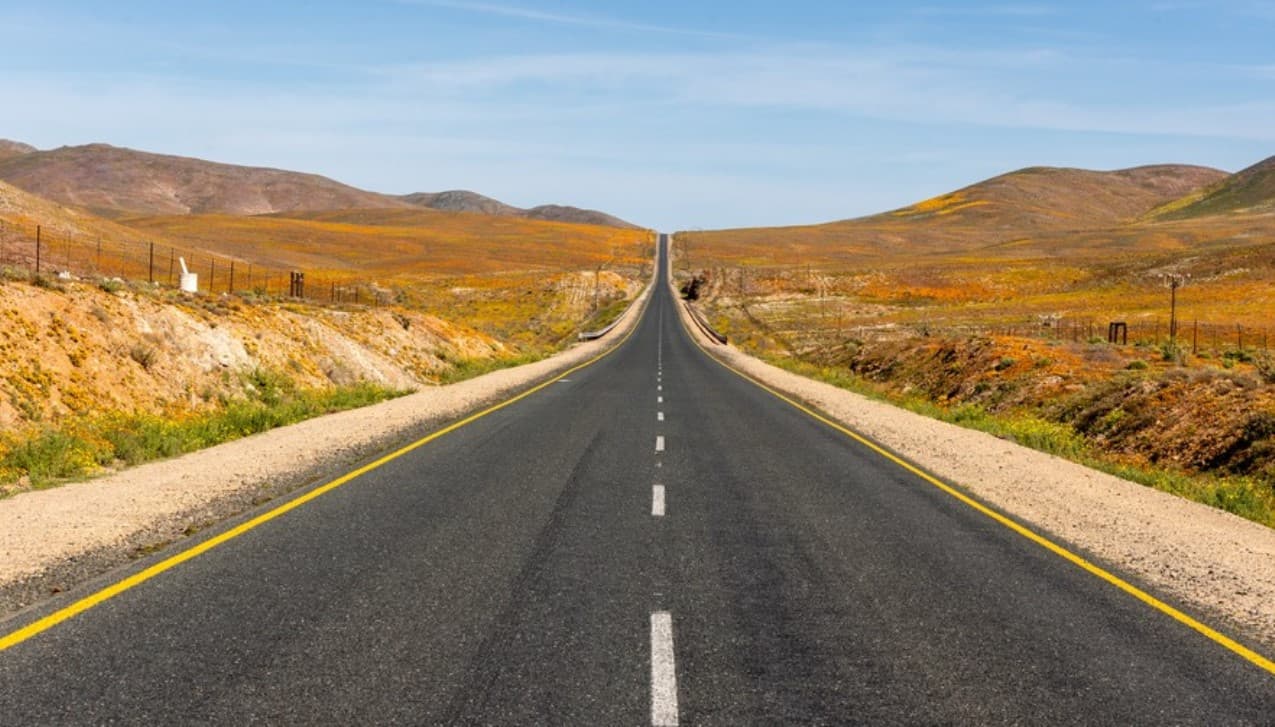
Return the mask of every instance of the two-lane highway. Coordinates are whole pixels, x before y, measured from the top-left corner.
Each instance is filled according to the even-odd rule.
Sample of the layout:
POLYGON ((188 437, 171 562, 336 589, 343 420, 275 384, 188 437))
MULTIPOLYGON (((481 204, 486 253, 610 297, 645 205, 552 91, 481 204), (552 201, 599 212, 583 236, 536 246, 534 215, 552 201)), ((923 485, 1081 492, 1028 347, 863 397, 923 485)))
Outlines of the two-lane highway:
POLYGON ((0 627, 4 635, 72 603, 93 606, 0 652, 0 724, 99 723, 574 724, 1268 724, 1275 720, 1275 676, 995 521, 723 367, 700 350, 682 329, 661 265, 655 293, 635 332, 615 352, 519 401, 477 419, 105 600, 93 595, 130 575, 127 571, 0 627))

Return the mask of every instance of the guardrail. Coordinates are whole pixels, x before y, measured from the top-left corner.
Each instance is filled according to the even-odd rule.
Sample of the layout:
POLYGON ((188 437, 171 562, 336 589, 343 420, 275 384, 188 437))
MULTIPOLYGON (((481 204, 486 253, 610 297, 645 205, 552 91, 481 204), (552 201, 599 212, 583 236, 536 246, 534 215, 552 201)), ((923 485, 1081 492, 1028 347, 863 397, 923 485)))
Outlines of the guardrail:
POLYGON ((720 344, 726 344, 728 341, 727 337, 713 329, 709 324, 691 304, 689 301, 683 301, 686 308, 692 319, 703 332, 713 340, 720 344))
POLYGON ((623 314, 607 326, 597 331, 591 332, 580 332, 578 335, 578 340, 583 341, 595 340, 603 337, 617 326, 625 316, 623 314))

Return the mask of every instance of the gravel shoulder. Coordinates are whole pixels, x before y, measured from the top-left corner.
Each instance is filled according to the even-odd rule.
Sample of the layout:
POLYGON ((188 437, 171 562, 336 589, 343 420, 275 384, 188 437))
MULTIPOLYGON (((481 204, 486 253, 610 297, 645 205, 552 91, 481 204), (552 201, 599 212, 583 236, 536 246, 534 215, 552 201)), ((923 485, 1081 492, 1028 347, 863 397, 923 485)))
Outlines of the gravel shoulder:
POLYGON ((882 445, 1008 515, 1139 584, 1155 595, 1192 613, 1228 625, 1231 633, 1269 655, 1275 651, 1275 530, 1226 513, 979 432, 929 418, 772 366, 731 346, 718 344, 699 331, 682 305, 678 306, 684 325, 703 347, 732 367, 785 394, 808 403, 840 423, 882 445))
POLYGON ((579 343, 552 357, 354 410, 327 415, 171 459, 143 465, 84 482, 20 494, 0 501, 0 616, 24 608, 197 531, 247 511, 281 495, 323 481, 397 445, 417 439, 445 423, 506 398, 599 355, 618 344, 640 318, 654 286, 648 285, 605 338, 579 343))

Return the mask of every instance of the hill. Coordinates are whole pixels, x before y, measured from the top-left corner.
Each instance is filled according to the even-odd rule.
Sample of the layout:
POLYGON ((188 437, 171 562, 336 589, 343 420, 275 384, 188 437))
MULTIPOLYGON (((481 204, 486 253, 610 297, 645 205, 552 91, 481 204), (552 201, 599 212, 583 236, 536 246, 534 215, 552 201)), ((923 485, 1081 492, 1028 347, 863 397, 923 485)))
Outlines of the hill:
POLYGON ((1223 171, 1188 165, 1157 165, 1107 172, 1065 168, 1033 167, 1011 172, 897 210, 871 216, 815 225, 727 230, 678 235, 683 239, 713 246, 716 251, 749 261, 781 263, 828 254, 845 258, 950 253, 974 250, 1064 232, 1111 229, 1131 221, 1159 205, 1227 177, 1223 171))
POLYGON ((598 211, 562 205, 543 205, 527 209, 522 209, 470 191, 456 190, 436 193, 417 193, 400 196, 399 199, 421 207, 444 211, 470 212, 484 214, 523 217, 529 219, 595 225, 633 229, 640 229, 638 226, 611 215, 598 211))
POLYGON ((1275 211, 1275 157, 1270 157, 1233 175, 1178 199, 1159 206, 1148 215, 1151 219, 1181 220, 1204 216, 1241 212, 1266 212, 1275 211))
POLYGON ((638 226, 608 214, 598 211, 560 205, 542 205, 524 211, 523 216, 533 219, 581 224, 598 225, 634 229, 640 229, 638 226))
POLYGON ((5 139, 0 139, 0 161, 32 152, 37 151, 35 147, 26 144, 5 139))
POLYGON ((22 154, 0 161, 0 179, 29 192, 66 205, 77 206, 109 218, 146 215, 215 213, 247 215, 290 211, 360 207, 395 207, 409 204, 398 199, 353 188, 321 176, 266 168, 237 166, 184 157, 148 153, 102 144, 91 144, 22 154))
POLYGON ((471 191, 460 190, 392 196, 358 189, 318 175, 269 168, 232 165, 191 158, 150 153, 103 144, 92 144, 41 151, 20 142, 0 140, 0 180, 45 198, 111 218, 183 214, 219 214, 248 215, 355 209, 386 209, 414 207, 638 229, 635 225, 598 211, 554 204, 524 210, 471 191))
POLYGON ((523 210, 477 193, 465 190, 453 190, 435 193, 420 192, 401 196, 398 198, 413 205, 443 211, 470 212, 483 214, 517 216, 521 214, 523 210))
POLYGON ((185 245, 263 265, 293 269, 337 271, 391 277, 588 268, 611 263, 637 264, 648 252, 648 235, 643 231, 417 208, 306 212, 272 216, 184 215, 129 219, 128 224, 136 230, 185 245))
POLYGON ((130 228, 74 208, 67 207, 27 192, 4 182, 0 182, 0 239, 9 240, 33 238, 37 224, 41 226, 46 237, 71 237, 83 239, 103 238, 112 241, 139 244, 148 239, 144 234, 130 228))
POLYGON ((900 219, 917 222, 940 220, 946 225, 967 225, 1008 227, 1021 231, 1102 227, 1120 223, 1138 216, 1158 205, 1225 178, 1225 173, 1215 169, 1182 165, 1156 165, 1106 172, 1067 168, 1033 167, 1011 172, 917 204, 867 219, 871 220, 900 219))

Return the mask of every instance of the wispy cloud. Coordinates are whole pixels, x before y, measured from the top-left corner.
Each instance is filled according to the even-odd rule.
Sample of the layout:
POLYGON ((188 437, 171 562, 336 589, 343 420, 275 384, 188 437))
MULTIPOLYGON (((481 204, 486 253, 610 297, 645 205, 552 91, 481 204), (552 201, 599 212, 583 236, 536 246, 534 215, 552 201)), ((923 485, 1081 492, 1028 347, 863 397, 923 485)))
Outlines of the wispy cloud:
POLYGON ((473 13, 544 23, 605 29, 715 38, 743 38, 741 35, 717 31, 683 28, 637 22, 599 15, 568 14, 544 11, 528 7, 462 0, 395 0, 398 4, 450 9, 473 13))
MULTIPOLYGON (((643 104, 685 108, 813 111, 921 124, 952 123, 987 127, 1066 131, 1197 136, 1275 140, 1275 132, 1266 119, 1275 112, 1275 102, 1188 104, 1131 94, 1124 100, 1106 100, 1090 96, 1083 87, 1048 91, 1088 66, 1110 73, 1115 66, 1108 61, 1078 58, 1050 50, 970 51, 910 47, 879 49, 798 48, 784 47, 753 51, 672 54, 612 53, 524 55, 383 69, 385 83, 404 93, 493 106, 493 113, 525 92, 552 103, 558 113, 587 112, 602 99, 640 99, 643 104), (1041 83, 1045 78, 1059 78, 1059 84, 1041 83)), ((1131 67, 1120 71, 1138 75, 1146 69, 1131 67)))
POLYGON ((953 6, 927 6, 916 8, 914 14, 924 16, 972 17, 1009 17, 1032 18, 1050 16, 1060 14, 1057 7, 1046 5, 1024 4, 1007 4, 1001 5, 967 6, 963 7, 953 6))

